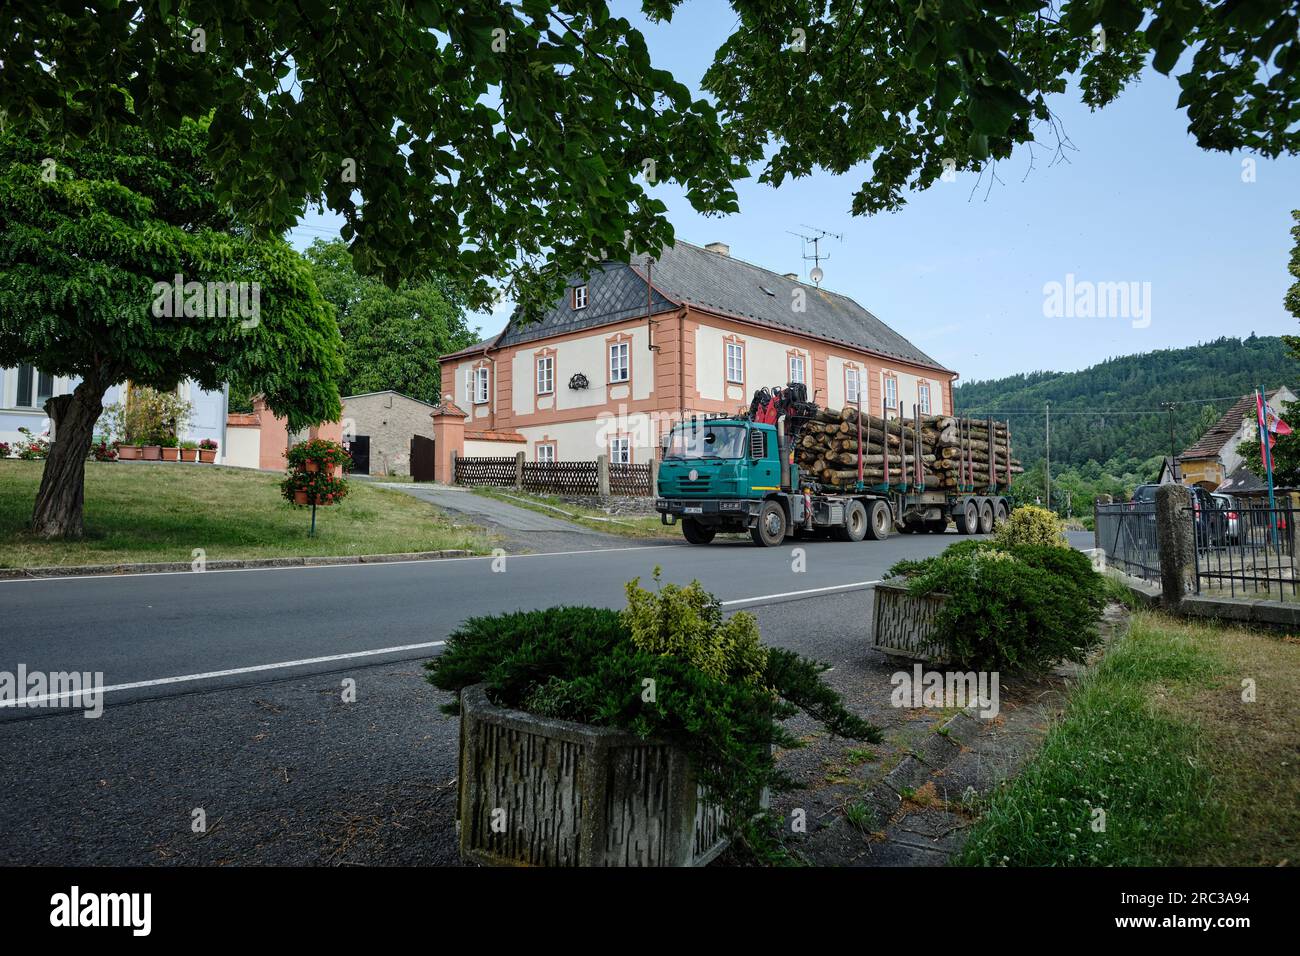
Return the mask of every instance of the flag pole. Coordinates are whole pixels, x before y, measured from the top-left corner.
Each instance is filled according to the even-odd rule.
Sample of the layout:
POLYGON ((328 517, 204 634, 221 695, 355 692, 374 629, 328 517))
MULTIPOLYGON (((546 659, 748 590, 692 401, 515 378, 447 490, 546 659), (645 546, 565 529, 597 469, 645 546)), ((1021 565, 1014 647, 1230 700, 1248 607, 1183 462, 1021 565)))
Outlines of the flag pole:
POLYGON ((1267 402, 1265 390, 1261 384, 1257 392, 1257 416, 1259 421, 1261 449, 1266 472, 1269 497, 1269 506, 1272 517, 1270 524, 1274 546, 1277 542, 1277 515, 1275 499, 1270 436, 1267 419, 1267 402))

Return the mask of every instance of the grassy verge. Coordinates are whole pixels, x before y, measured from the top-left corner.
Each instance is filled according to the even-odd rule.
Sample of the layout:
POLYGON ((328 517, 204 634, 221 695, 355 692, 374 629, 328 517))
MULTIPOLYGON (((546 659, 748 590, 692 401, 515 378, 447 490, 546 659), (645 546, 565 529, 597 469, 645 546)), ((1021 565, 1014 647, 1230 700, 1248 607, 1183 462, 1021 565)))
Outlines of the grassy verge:
POLYGON ((675 528, 663 526, 658 515, 627 515, 611 516, 598 509, 573 505, 555 497, 489 487, 477 486, 472 489, 474 493, 493 498, 557 518, 570 521, 592 529, 631 538, 680 538, 680 531, 675 528))
POLYGON ((194 549, 203 549, 208 560, 277 557, 355 555, 453 549, 487 550, 486 540, 478 529, 457 525, 432 506, 399 492, 378 488, 361 481, 350 482, 350 495, 338 505, 318 510, 317 536, 309 538, 310 509, 293 507, 279 496, 280 475, 217 466, 180 463, 86 463, 85 539, 78 541, 45 541, 32 537, 26 530, 44 462, 0 461, 0 568, 150 562, 191 562, 194 549))
POLYGON ((1274 865, 1300 855, 1300 782, 1295 747, 1300 728, 1300 641, 1268 634, 1176 621, 1152 612, 1137 612, 1128 633, 1117 640, 1096 670, 1074 691, 1061 721, 1050 731, 1041 751, 1012 782, 991 796, 957 863, 968 865, 1274 865), (1255 701, 1243 701, 1243 681, 1254 681, 1255 701))

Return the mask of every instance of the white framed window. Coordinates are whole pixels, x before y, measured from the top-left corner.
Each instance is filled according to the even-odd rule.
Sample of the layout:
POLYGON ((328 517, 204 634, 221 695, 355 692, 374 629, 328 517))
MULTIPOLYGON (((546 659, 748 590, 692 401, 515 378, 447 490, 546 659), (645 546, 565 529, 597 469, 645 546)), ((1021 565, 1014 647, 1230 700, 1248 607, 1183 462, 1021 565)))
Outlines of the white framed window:
POLYGON ((802 383, 806 384, 805 371, 805 358, 801 355, 791 355, 789 359, 789 381, 793 383, 802 383))
POLYGON ((611 439, 610 448, 610 460, 611 464, 631 464, 630 438, 626 437, 616 437, 611 439))
POLYGON ((26 408, 42 408, 46 401, 54 395, 54 376, 40 372, 30 365, 20 364, 16 369, 17 384, 15 402, 15 407, 26 408))
POLYGON ((474 369, 474 385, 473 404, 486 404, 489 400, 489 369, 485 366, 474 369))
POLYGON ((898 405, 898 394, 897 390, 898 386, 897 378, 891 375, 884 376, 884 405, 887 410, 892 409, 897 409, 898 405))
POLYGON ((845 374, 846 404, 855 405, 858 403, 860 394, 860 377, 858 369, 851 367, 846 367, 845 374))
POLYGON ((464 402, 468 405, 474 403, 474 371, 466 368, 464 376, 464 402))
POLYGON ((554 356, 540 356, 537 361, 537 394, 551 394, 554 390, 554 356))
POLYGON ((629 343, 625 342, 610 344, 610 358, 609 379, 610 383, 625 382, 630 380, 629 352, 629 343))
POLYGON ((918 398, 921 414, 930 414, 931 409, 930 392, 930 386, 928 382, 921 381, 918 386, 918 398))
POLYGON ((556 462, 556 445, 552 443, 545 443, 536 445, 536 458, 537 462, 552 463, 556 462))
POLYGON ((743 343, 728 342, 726 346, 726 376, 729 383, 744 384, 744 347, 743 343))
POLYGON ((574 310, 578 310, 586 308, 588 304, 588 286, 584 284, 573 288, 572 299, 572 306, 574 310))

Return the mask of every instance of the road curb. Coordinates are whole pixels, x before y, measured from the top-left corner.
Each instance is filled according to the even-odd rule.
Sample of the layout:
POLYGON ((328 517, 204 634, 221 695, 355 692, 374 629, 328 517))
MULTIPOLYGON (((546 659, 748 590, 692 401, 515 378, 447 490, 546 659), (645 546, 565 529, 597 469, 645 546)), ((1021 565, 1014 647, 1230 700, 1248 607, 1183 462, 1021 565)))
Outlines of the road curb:
MULTIPOLYGON (((209 560, 204 564, 204 570, 245 570, 416 561, 438 560, 473 556, 473 552, 465 549, 448 549, 439 551, 347 556, 314 556, 281 558, 209 560)), ((40 567, 16 569, 0 569, 0 580, 70 577, 79 576, 119 576, 137 574, 187 572, 196 570, 190 562, 163 562, 159 563, 133 563, 102 565, 40 567)))

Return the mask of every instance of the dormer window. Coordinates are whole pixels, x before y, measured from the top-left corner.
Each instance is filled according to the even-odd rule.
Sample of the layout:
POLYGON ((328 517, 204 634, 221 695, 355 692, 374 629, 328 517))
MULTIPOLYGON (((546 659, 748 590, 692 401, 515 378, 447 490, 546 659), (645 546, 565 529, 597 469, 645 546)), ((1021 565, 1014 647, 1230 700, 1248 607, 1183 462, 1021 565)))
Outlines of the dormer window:
POLYGON ((574 310, 578 310, 586 308, 588 304, 588 286, 584 284, 573 288, 572 293, 572 306, 574 310))

